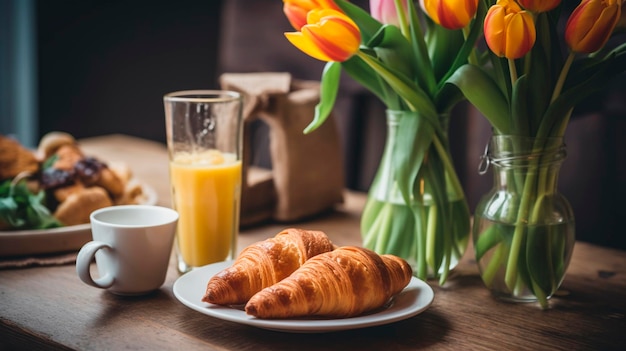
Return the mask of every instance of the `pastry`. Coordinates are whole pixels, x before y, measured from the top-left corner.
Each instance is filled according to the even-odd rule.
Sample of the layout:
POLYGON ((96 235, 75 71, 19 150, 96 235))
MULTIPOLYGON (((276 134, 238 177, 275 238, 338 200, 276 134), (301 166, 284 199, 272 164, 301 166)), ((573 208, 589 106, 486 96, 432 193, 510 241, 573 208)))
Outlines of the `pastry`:
POLYGON ((38 171, 39 167, 39 162, 34 154, 23 146, 17 141, 11 137, 0 135, 0 180, 11 179, 24 172, 32 174, 38 171))
POLYGON ((408 284, 412 275, 412 269, 405 260, 393 255, 380 255, 368 249, 351 246, 345 246, 311 258, 292 274, 276 284, 264 289, 250 298, 245 307, 246 313, 255 317, 268 319, 317 316, 336 318, 352 317, 382 307, 390 298, 404 289, 408 284))
POLYGON ((67 226, 88 223, 91 212, 104 207, 112 206, 113 204, 106 191, 106 190, 100 187, 94 186, 95 187, 84 188, 78 191, 72 193, 61 203, 59 205, 54 213, 54 217, 67 226))
POLYGON ((226 305, 245 304, 251 296, 264 288, 274 284, 288 276, 308 260, 316 255, 333 250, 333 244, 324 232, 296 229, 291 228, 282 231, 272 238, 256 243, 244 248, 232 266, 220 272, 209 280, 205 294, 201 301, 215 304, 226 305))
POLYGON ((43 136, 40 140, 38 147, 38 153, 41 160, 45 160, 57 152, 60 147, 66 145, 74 145, 76 141, 73 136, 67 133, 63 132, 56 131, 54 132, 50 132, 43 136))

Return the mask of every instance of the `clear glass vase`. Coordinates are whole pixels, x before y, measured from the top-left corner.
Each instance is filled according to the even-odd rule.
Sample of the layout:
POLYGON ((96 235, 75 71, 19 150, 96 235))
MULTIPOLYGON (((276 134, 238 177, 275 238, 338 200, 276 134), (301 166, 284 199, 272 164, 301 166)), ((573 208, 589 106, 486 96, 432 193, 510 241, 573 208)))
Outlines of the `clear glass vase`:
MULTIPOLYGON (((421 279, 439 278, 439 284, 444 284, 451 270, 456 266, 466 250, 471 229, 469 208, 463 191, 451 161, 446 134, 437 134, 430 128, 432 121, 425 124, 402 123, 405 118, 422 118, 417 112, 387 110, 387 138, 380 164, 368 193, 368 198, 361 218, 361 230, 364 246, 381 254, 394 254, 407 260, 413 268, 414 275, 421 279), (412 126, 418 125, 427 130, 413 130, 412 126), (424 143, 424 139, 433 135, 432 141, 424 143), (416 138, 415 144, 409 140, 416 138), (403 187, 408 194, 403 194, 403 187)), ((440 116, 441 130, 446 130, 449 116, 440 116)))
POLYGON ((575 241, 575 224, 573 211, 568 201, 557 189, 558 173, 567 153, 562 138, 532 138, 504 135, 493 136, 483 159, 483 172, 491 165, 493 172, 493 187, 479 202, 475 211, 473 230, 473 237, 476 259, 483 282, 497 298, 513 301, 538 301, 544 309, 548 307, 548 300, 559 287, 562 282, 569 264, 575 241))

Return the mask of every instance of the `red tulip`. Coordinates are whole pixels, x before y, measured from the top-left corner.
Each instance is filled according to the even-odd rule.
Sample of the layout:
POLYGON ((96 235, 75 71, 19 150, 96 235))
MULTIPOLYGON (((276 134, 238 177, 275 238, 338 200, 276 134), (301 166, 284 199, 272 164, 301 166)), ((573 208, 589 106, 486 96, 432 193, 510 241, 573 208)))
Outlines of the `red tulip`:
POLYGON ((583 0, 572 13, 566 24, 565 39, 571 50, 575 52, 590 53, 597 51, 605 45, 621 17, 621 10, 622 0, 583 0))
POLYGON ((308 12, 307 19, 307 24, 301 27, 301 32, 295 32, 285 33, 285 35, 292 44, 308 55, 323 61, 329 61, 342 62, 347 60, 359 50, 361 39, 360 31, 356 24, 346 15, 342 12, 331 9, 314 9, 308 12))
POLYGON ((325 8, 329 8, 337 10, 340 10, 333 0, 283 0, 283 11, 290 23, 296 30, 300 30, 307 22, 306 18, 309 11, 314 9, 325 8))
POLYGON ((525 9, 536 13, 545 12, 549 11, 557 7, 561 2, 561 0, 518 0, 518 3, 525 9))
POLYGON ((420 0, 420 4, 423 9, 433 21, 447 29, 460 29, 466 27, 474 17, 476 13, 478 5, 478 0, 420 0))
POLYGON ((522 57, 532 49, 536 39, 536 30, 532 15, 528 12, 521 9, 519 5, 513 0, 499 0, 488 11, 484 23, 484 33, 486 41, 489 47, 496 55, 510 59, 516 59, 522 57))

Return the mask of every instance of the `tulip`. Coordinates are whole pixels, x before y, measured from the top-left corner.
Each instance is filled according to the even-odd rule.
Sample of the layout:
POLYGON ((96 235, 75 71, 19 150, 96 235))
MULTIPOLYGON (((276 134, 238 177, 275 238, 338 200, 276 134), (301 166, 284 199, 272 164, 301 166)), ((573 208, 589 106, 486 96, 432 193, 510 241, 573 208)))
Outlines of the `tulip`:
POLYGON ((573 12, 567 22, 565 32, 565 40, 569 47, 573 52, 586 53, 591 53, 597 51, 605 45, 621 17, 621 10, 622 0, 583 0, 573 12))
POLYGON ((359 50, 361 39, 360 31, 356 24, 346 15, 339 11, 331 9, 318 9, 310 10, 307 16, 307 24, 301 27, 301 32, 295 32, 285 33, 286 38, 295 46, 308 55, 322 61, 327 61, 342 62, 347 60, 359 50))
POLYGON ((466 27, 474 17, 477 11, 478 5, 478 0, 420 0, 420 4, 423 9, 434 22, 448 29, 454 30, 466 27))
MULTIPOLYGON (((392 24, 398 26, 400 25, 398 14, 395 4, 395 0, 370 0, 370 12, 373 17, 382 23, 387 24, 392 24)), ((405 14, 407 11, 407 0, 402 0, 401 3, 405 14)))
POLYGON ((561 0, 518 0, 518 3, 525 9, 534 12, 538 13, 545 12, 549 11, 557 7, 561 2, 561 0))
POLYGON ((484 21, 484 33, 486 41, 489 47, 496 55, 510 59, 516 59, 521 57, 530 51, 534 44, 536 39, 536 31, 534 22, 531 13, 521 9, 519 5, 513 0, 498 0, 488 11, 484 21))
POLYGON ((289 21, 294 28, 299 31, 307 22, 306 18, 309 11, 314 9, 325 8, 329 8, 337 10, 340 10, 333 0, 283 0, 283 11, 289 21))

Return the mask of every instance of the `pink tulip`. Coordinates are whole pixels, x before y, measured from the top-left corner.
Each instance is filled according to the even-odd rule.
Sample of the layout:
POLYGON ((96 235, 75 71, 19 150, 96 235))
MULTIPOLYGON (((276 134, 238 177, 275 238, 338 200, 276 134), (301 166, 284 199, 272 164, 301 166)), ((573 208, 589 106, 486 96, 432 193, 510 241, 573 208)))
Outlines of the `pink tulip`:
MULTIPOLYGON (((400 25, 398 14, 395 4, 395 0, 370 0, 370 12, 373 17, 382 23, 387 24, 392 24, 398 26, 400 25)), ((402 0, 401 3, 405 14, 407 11, 407 0, 402 0)))

